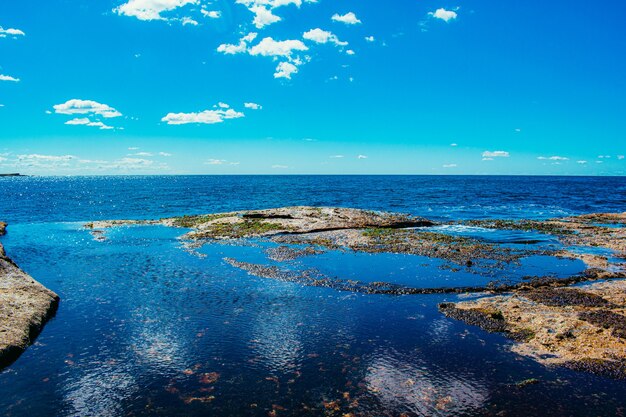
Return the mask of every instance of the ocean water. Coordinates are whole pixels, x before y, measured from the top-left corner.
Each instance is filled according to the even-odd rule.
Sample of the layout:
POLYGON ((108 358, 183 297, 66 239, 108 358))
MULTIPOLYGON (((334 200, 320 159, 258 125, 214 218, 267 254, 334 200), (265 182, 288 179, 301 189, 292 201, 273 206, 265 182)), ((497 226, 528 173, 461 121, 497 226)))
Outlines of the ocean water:
MULTIPOLYGON (((178 238, 185 230, 160 227, 127 227, 108 230, 106 242, 95 241, 81 222, 99 219, 131 219, 296 205, 327 205, 405 212, 438 220, 478 218, 544 218, 591 212, 626 210, 626 180, 619 178, 510 177, 339 177, 314 176, 240 177, 163 177, 0 178, 0 219, 9 222, 8 234, 0 239, 10 256, 28 273, 61 296, 60 308, 34 344, 17 361, 0 372, 0 415, 22 416, 237 415, 341 415, 349 413, 368 416, 431 415, 443 416, 622 415, 626 409, 626 383, 558 368, 547 368, 509 351, 510 340, 444 317, 436 310, 439 302, 459 300, 457 295, 387 296, 345 292, 256 277, 226 264, 225 256, 255 263, 272 263, 266 255, 267 242, 207 244, 196 253, 186 250, 178 238), (516 383, 535 377, 538 383, 519 388, 516 383)), ((316 268, 341 278, 391 282, 416 287, 454 286, 500 278, 461 271, 456 275, 436 265, 437 261, 402 255, 329 252, 287 263, 285 268, 316 268)), ((581 265, 537 256, 500 272, 513 280, 535 273, 567 276, 579 272, 581 265)), ((491 232, 473 228, 447 231, 513 246, 529 241, 540 248, 558 244, 545 235, 491 232)))

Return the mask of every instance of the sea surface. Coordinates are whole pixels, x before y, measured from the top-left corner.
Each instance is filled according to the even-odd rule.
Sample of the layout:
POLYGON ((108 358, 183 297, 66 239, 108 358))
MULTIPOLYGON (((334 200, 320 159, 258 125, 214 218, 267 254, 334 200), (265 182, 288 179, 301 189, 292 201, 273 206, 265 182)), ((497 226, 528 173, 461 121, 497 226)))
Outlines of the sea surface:
MULTIPOLYGON (((30 177, 0 178, 0 220, 9 222, 8 234, 0 239, 8 254, 26 271, 61 297, 60 309, 35 342, 17 361, 0 372, 0 415, 21 416, 245 415, 256 416, 332 415, 398 416, 402 415, 471 416, 610 416, 626 414, 626 383, 559 368, 547 368, 511 352, 508 339, 442 316, 436 304, 469 297, 445 294, 396 296, 354 293, 256 277, 229 265, 224 258, 271 264, 266 251, 272 244, 262 241, 209 244, 190 252, 179 238, 186 230, 154 226, 125 227, 108 230, 104 241, 99 241, 81 226, 87 221, 103 219, 147 219, 171 216, 298 205, 351 207, 409 213, 437 220, 501 218, 541 219, 593 212, 626 211, 626 178, 612 177, 360 176, 140 176, 132 177, 30 177)), ((463 286, 495 279, 518 281, 525 275, 567 276, 580 272, 585 265, 538 255, 493 273, 480 274, 442 269, 437 260, 394 254, 371 255, 332 251, 287 263, 287 268, 316 268, 334 276, 366 282, 385 281, 415 287, 463 286)), ((437 231, 474 237, 514 247, 530 240, 539 248, 559 245, 550 236, 467 228, 442 227, 437 231)))

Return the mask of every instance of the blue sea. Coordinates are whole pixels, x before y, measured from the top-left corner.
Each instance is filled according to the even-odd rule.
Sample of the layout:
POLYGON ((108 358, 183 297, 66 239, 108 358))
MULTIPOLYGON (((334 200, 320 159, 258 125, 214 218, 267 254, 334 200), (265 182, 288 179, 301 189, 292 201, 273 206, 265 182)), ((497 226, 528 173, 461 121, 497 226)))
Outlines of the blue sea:
MULTIPOLYGON (((504 218, 542 219, 594 212, 621 212, 626 210, 626 178, 615 177, 363 176, 132 176, 126 177, 28 177, 0 178, 0 219, 9 223, 8 233, 0 240, 9 254, 23 269, 62 298, 59 309, 37 340, 17 361, 0 372, 0 416, 133 416, 137 415, 354 416, 610 416, 626 414, 626 383, 560 368, 548 368, 510 351, 510 340, 448 318, 438 312, 437 303, 469 298, 450 294, 397 296, 354 293, 261 278, 230 266, 223 258, 236 258, 246 262, 273 263, 267 257, 268 241, 210 243, 192 252, 178 238, 187 230, 153 226, 122 227, 106 231, 106 241, 97 241, 83 226, 84 222, 103 219, 150 219, 170 216, 299 205, 351 207, 408 213, 437 220, 504 218), (536 378, 536 384, 518 384, 536 378)), ((580 263, 537 256, 491 274, 454 273, 425 258, 388 254, 369 255, 334 251, 290 262, 287 268, 317 268, 329 274, 351 280, 386 281, 414 287, 430 287, 483 284, 489 280, 519 280, 525 275, 569 276, 583 270, 580 263)), ((443 227, 437 231, 466 235, 513 246, 529 241, 543 248, 559 245, 551 236, 443 227)))

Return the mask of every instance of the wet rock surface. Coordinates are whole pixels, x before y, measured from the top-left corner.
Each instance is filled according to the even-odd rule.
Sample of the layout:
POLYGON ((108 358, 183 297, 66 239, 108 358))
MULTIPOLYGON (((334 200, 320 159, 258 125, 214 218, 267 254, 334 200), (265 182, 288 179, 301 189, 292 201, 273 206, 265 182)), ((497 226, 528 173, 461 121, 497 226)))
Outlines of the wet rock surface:
MULTIPOLYGON (((41 331, 46 322, 54 315, 59 301, 59 297, 39 283, 19 268, 11 259, 6 256, 2 245, 0 243, 0 369, 12 363, 33 341, 41 331)), ((5 234, 6 224, 0 223, 0 235, 5 234)))

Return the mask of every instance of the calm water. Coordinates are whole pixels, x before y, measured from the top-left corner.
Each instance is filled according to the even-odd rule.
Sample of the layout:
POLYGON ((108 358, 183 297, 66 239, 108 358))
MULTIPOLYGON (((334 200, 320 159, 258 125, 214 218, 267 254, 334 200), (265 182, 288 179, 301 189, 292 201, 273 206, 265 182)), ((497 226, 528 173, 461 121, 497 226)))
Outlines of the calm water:
MULTIPOLYGON (((172 215, 295 205, 333 205, 407 212, 436 219, 506 217, 542 218, 596 211, 624 211, 626 206, 626 180, 617 178, 477 177, 302 177, 162 177, 16 178, 0 179, 0 219, 10 222, 9 233, 1 239, 9 254, 29 273, 61 296, 60 310, 34 344, 15 363, 0 373, 0 414, 20 416, 233 415, 340 415, 351 412, 362 415, 623 415, 626 409, 626 383, 560 369, 548 369, 507 351, 508 340, 443 317, 436 309, 437 303, 457 300, 457 296, 439 295, 397 297, 349 293, 254 277, 225 263, 224 256, 249 262, 269 263, 262 243, 244 245, 218 244, 203 246, 199 255, 183 250, 177 237, 184 231, 159 227, 135 227, 110 230, 107 241, 99 242, 81 228, 81 221, 116 218, 152 218, 172 215), (516 382, 537 377, 539 383, 518 389, 516 382)), ((366 281, 385 280, 413 286, 462 285, 485 277, 452 274, 427 263, 436 261, 397 255, 378 256, 332 252, 286 264, 290 268, 318 268, 329 274, 366 281)), ((530 258, 506 271, 510 278, 537 272, 566 275, 577 272, 581 265, 530 258)), ((516 245, 529 235, 490 235, 472 229, 448 231, 516 245)), ((548 246, 556 243, 535 233, 530 238, 548 246)))

